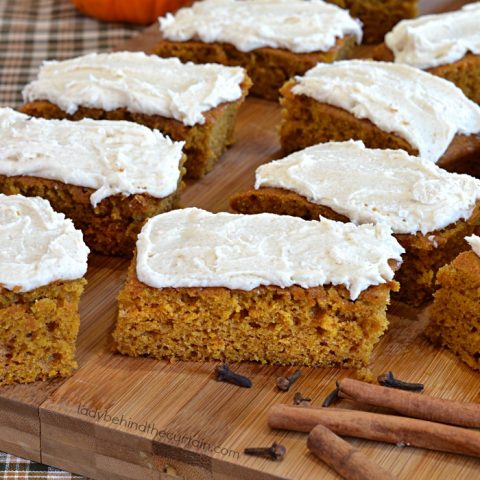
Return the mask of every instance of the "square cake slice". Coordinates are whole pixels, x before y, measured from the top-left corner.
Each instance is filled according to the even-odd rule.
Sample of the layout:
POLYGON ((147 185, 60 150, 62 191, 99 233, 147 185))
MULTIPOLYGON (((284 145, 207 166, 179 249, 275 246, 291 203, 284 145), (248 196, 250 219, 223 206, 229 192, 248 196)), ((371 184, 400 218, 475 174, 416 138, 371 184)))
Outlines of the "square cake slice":
POLYGON ((165 59, 139 52, 117 52, 101 54, 90 54, 61 62, 53 61, 45 62, 39 71, 38 78, 26 86, 23 92, 25 103, 21 110, 28 115, 53 119, 64 119, 77 120, 85 118, 132 121, 160 131, 175 140, 185 142, 187 178, 199 178, 211 170, 219 157, 232 142, 237 112, 248 92, 251 83, 243 68, 211 64, 204 65, 184 64, 175 58, 165 59))
POLYGON ((192 360, 256 361, 264 363, 321 366, 364 366, 368 363, 372 350, 387 326, 386 310, 391 290, 395 290, 394 271, 404 251, 386 226, 344 224, 324 219, 320 222, 308 222, 298 218, 268 214, 252 215, 216 214, 193 208, 166 213, 150 219, 143 228, 138 240, 136 257, 131 264, 126 283, 119 295, 119 314, 114 336, 119 352, 132 356, 148 355, 153 357, 192 360))
POLYGON ((288 153, 319 143, 331 141, 361 140, 370 148, 402 149, 436 163, 445 169, 480 176, 480 106, 468 99, 461 90, 449 81, 407 65, 361 60, 353 60, 324 64, 319 64, 304 75, 287 82, 281 90, 282 118, 280 129, 280 137, 283 150, 288 153))
POLYGON ((298 216, 310 220, 318 220, 319 216, 342 221, 351 221, 356 224, 381 223, 389 226, 406 251, 402 265, 395 277, 400 283, 400 292, 393 297, 414 306, 419 306, 430 299, 435 287, 435 277, 439 268, 452 260, 463 250, 469 248, 463 238, 480 226, 480 180, 469 176, 447 172, 429 161, 410 156, 402 150, 367 149, 361 141, 322 143, 292 154, 283 159, 260 166, 257 170, 255 189, 234 195, 231 199, 231 206, 235 211, 246 214, 257 214, 261 212, 298 216))
POLYGON ((437 280, 440 286, 436 293, 430 315, 430 322, 426 332, 427 336, 437 345, 446 347, 456 354, 468 365, 476 370, 480 370, 480 237, 475 235, 466 239, 470 244, 472 248, 468 251, 462 253, 449 264, 443 267, 438 273, 437 280))
POLYGON ((27 198, 19 195, 7 196, 0 194, 0 246, 0 385, 31 382, 70 374, 77 365, 75 359, 75 346, 79 324, 78 304, 86 282, 83 277, 87 269, 88 247, 83 243, 82 235, 64 215, 54 211, 46 200, 39 198, 27 198))
POLYGON ((347 11, 321 0, 204 0, 159 19, 162 39, 153 49, 154 53, 163 57, 177 57, 184 61, 199 63, 213 62, 231 66, 236 65, 244 67, 253 81, 252 94, 275 101, 279 95, 279 88, 291 77, 302 74, 320 62, 329 62, 350 57, 355 44, 361 42, 362 36, 361 24, 352 18, 347 11))
POLYGON ((34 118, 7 108, 0 108, 0 133, 2 140, 0 151, 0 193, 42 197, 48 200, 56 211, 62 212, 73 221, 76 227, 82 229, 87 245, 95 252, 110 255, 132 256, 138 234, 146 219, 176 207, 182 187, 183 165, 185 158, 182 152, 183 142, 174 142, 157 131, 131 122, 84 119, 78 122, 34 118))
POLYGON ((385 43, 376 48, 374 52, 374 57, 379 60, 392 61, 422 69, 451 81, 461 88, 467 97, 480 104, 480 39, 478 32, 480 21, 480 2, 465 5, 461 10, 438 14, 423 16, 416 19, 402 21, 390 32, 385 37, 385 43))

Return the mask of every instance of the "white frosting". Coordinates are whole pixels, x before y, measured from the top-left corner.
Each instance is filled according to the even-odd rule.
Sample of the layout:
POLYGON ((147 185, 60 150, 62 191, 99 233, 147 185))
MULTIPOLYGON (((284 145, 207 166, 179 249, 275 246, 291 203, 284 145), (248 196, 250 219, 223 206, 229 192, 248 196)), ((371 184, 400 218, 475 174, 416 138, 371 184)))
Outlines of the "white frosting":
POLYGON ((40 69, 38 78, 26 86, 23 92, 24 101, 47 100, 57 105, 69 114, 74 114, 80 106, 101 109, 108 111, 120 108, 126 108, 132 112, 161 116, 178 120, 189 126, 206 122, 203 113, 223 103, 238 100, 243 93, 240 86, 246 75, 241 67, 228 67, 216 64, 196 65, 192 63, 183 64, 176 58, 163 59, 155 55, 147 55, 141 52, 118 52, 98 54, 94 53, 64 61, 45 61, 40 69))
POLYGON ((373 285, 381 284, 392 279, 394 273, 388 262, 390 258, 401 262, 402 248, 386 225, 365 225, 358 227, 351 223, 336 222, 324 219, 319 222, 309 222, 298 218, 268 214, 250 215, 237 215, 226 213, 213 214, 199 209, 189 208, 174 211, 151 218, 142 229, 137 242, 137 275, 140 281, 155 288, 210 287, 220 286, 232 289, 251 290, 261 285, 274 285, 284 288, 297 284, 304 288, 326 285, 345 285, 354 301, 363 290, 373 285))
POLYGON ((83 120, 77 122, 32 118, 8 108, 0 108, 0 174, 8 176, 24 175, 56 180, 69 184, 96 189, 91 196, 91 202, 94 207, 106 197, 120 193, 126 195, 145 193, 158 198, 166 197, 176 190, 180 174, 179 165, 182 155, 183 142, 173 142, 159 132, 132 122, 83 120))
POLYGON ((362 39, 361 23, 350 16, 348 11, 320 0, 205 0, 194 3, 192 7, 180 9, 175 15, 169 14, 160 19, 160 29, 165 39, 179 42, 195 39, 206 43, 221 42, 232 44, 239 50, 244 52, 264 47, 280 48, 299 53, 330 50, 335 44, 337 39, 349 35, 355 37, 359 44, 362 39))
POLYGON ((469 237, 466 237, 467 242, 469 243, 472 248, 472 249, 480 258, 480 237, 476 235, 473 235, 469 237))
POLYGON ((318 64, 302 77, 296 77, 297 84, 292 88, 293 94, 309 96, 320 102, 329 104, 346 110, 359 119, 367 119, 386 132, 397 134, 418 150, 421 157, 436 162, 445 153, 456 133, 468 135, 480 132, 480 107, 466 97, 462 91, 451 82, 409 66, 391 63, 358 60, 337 62, 332 64, 318 64))
POLYGON ((27 198, 20 195, 7 196, 0 193, 0 285, 6 289, 26 292, 58 280, 74 280, 83 277, 87 270, 87 259, 89 250, 83 241, 82 231, 75 229, 71 220, 65 218, 63 214, 55 212, 47 201, 38 197, 27 198))
POLYGON ((423 234, 446 227, 460 219, 465 219, 470 217, 480 196, 480 180, 469 176, 450 173, 423 159, 410 156, 402 150, 387 150, 367 149, 362 142, 347 142, 319 144, 293 154, 283 159, 260 166, 257 170, 255 188, 266 187, 283 188, 300 194, 313 203, 323 205, 347 217, 356 224, 373 223, 385 223, 396 233, 414 234, 419 231, 423 234))
POLYGON ((410 20, 404 20, 397 24, 391 32, 386 35, 385 43, 394 54, 395 62, 407 64, 418 68, 425 69, 454 62, 462 58, 469 52, 480 55, 480 1, 466 6, 459 11, 423 16, 410 20))

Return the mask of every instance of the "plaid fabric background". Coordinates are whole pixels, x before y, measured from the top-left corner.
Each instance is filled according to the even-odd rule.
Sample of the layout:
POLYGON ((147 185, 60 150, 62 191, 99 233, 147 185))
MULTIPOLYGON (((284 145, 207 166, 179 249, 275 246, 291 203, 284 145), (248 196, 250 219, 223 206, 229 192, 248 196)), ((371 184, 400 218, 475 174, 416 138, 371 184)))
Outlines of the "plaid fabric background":
POLYGON ((41 62, 47 59, 65 59, 84 53, 109 50, 137 32, 141 27, 122 24, 103 23, 79 14, 69 0, 0 0, 0 106, 17 106, 22 102, 21 91, 24 85, 34 78, 41 62))
POLYGON ((83 479, 86 477, 82 477, 55 469, 47 466, 14 457, 10 455, 0 452, 0 478, 7 480, 22 480, 26 479, 49 480, 72 479, 83 479))
MULTIPOLYGON (((16 107, 22 103, 21 91, 25 84, 35 77, 39 66, 44 59, 64 59, 94 51, 106 51, 137 33, 143 27, 121 24, 102 23, 86 17, 77 12, 69 0, 0 0, 0 106, 9 106, 16 107)), ((80 479, 81 477, 0 452, 0 478, 8 480, 41 479, 80 479)))

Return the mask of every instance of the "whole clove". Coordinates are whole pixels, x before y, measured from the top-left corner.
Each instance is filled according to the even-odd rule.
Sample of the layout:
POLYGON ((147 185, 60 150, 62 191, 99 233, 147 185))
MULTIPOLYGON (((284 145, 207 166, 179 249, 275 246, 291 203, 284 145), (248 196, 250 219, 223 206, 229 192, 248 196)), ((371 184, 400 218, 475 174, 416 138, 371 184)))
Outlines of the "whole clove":
POLYGON ((329 394, 327 396, 322 403, 322 407, 328 407, 332 405, 338 401, 340 399, 339 394, 339 384, 337 380, 336 385, 337 385, 335 389, 329 394))
POLYGON ((300 405, 307 406, 310 404, 311 400, 312 399, 308 397, 304 397, 300 392, 296 392, 294 396, 293 403, 296 405, 300 405))
POLYGON ((301 370, 297 369, 294 373, 289 376, 285 377, 278 377, 276 382, 278 389, 285 392, 289 391, 290 387, 298 380, 301 375, 301 370))
POLYGON ((395 378, 392 372, 388 371, 387 373, 379 376, 378 379, 379 384, 386 387, 395 388, 408 391, 418 392, 422 392, 424 389, 424 384, 418 383, 413 383, 405 382, 395 378))
POLYGON ((273 460, 282 460, 285 456, 286 452, 286 448, 282 445, 274 442, 271 447, 261 448, 245 448, 244 451, 245 454, 259 457, 266 458, 273 460))
POLYGON ((252 381, 247 377, 239 374, 232 371, 227 363, 223 363, 225 364, 220 365, 216 368, 216 372, 217 380, 226 382, 231 383, 244 388, 252 388, 252 381))

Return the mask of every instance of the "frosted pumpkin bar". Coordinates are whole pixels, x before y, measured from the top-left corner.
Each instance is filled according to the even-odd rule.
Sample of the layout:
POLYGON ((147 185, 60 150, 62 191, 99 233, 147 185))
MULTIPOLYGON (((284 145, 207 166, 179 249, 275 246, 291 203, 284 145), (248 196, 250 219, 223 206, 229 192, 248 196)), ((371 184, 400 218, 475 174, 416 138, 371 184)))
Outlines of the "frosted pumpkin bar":
POLYGON ((83 243, 82 235, 64 215, 54 211, 46 200, 39 198, 27 198, 19 195, 7 196, 0 194, 0 385, 31 382, 58 376, 68 376, 77 365, 75 359, 75 345, 79 324, 78 304, 86 282, 83 277, 87 269, 88 247, 83 243))
POLYGON ((438 273, 437 280, 440 286, 436 293, 430 315, 430 323, 426 331, 427 336, 435 343, 440 346, 445 346, 456 354, 468 365, 476 370, 480 370, 480 237, 475 235, 466 239, 472 248, 462 253, 449 264, 443 267, 438 273))
POLYGON ((319 143, 331 141, 361 140, 370 148, 402 149, 411 154, 431 161, 446 169, 480 175, 480 107, 466 97, 462 91, 451 82, 410 66, 383 62, 354 60, 325 64, 319 64, 304 75, 287 82, 281 90, 282 116, 280 135, 282 147, 288 153, 319 143))
POLYGON ((131 122, 119 121, 106 121, 86 119, 77 122, 34 118, 7 108, 0 108, 0 192, 6 194, 21 194, 27 196, 38 196, 47 199, 55 210, 65 213, 83 233, 87 244, 94 251, 109 255, 132 256, 138 233, 147 218, 176 207, 182 186, 183 164, 182 142, 173 142, 159 132, 131 122))
POLYGON ((422 69, 451 81, 464 91, 465 95, 480 104, 480 36, 478 32, 480 23, 480 2, 463 6, 461 10, 440 14, 423 16, 413 20, 404 20, 385 36, 385 43, 376 48, 374 54, 375 58, 381 60, 392 60, 397 63, 410 65, 422 69))
POLYGON ((386 310, 391 290, 395 290, 394 271, 404 251, 386 226, 346 224, 325 219, 319 222, 308 222, 298 218, 268 214, 251 215, 215 214, 192 208, 162 214, 149 220, 138 237, 136 258, 131 263, 126 283, 119 295, 119 314, 114 336, 119 352, 133 356, 145 355, 190 360, 219 359, 233 361, 255 361, 278 364, 360 366, 367 364, 373 347, 387 327, 386 310))
POLYGON ((255 189, 231 197, 231 207, 238 212, 252 214, 263 212, 296 216, 315 221, 320 215, 335 220, 350 221, 356 224, 381 223, 390 226, 397 239, 406 250, 401 267, 394 278, 400 282, 400 292, 393 295, 404 302, 417 306, 430 299, 435 286, 435 277, 439 268, 452 260, 463 250, 469 248, 463 238, 480 226, 480 180, 469 176, 446 172, 430 161, 410 156, 402 150, 367 149, 361 141, 320 144, 292 154, 283 159, 260 166, 256 172, 255 189))
POLYGON ((199 63, 215 62, 227 65, 239 65, 245 68, 253 82, 252 93, 268 99, 278 98, 280 87, 292 76, 304 73, 319 62, 329 62, 351 56, 354 45, 361 42, 362 36, 361 24, 352 18, 347 11, 321 0, 204 0, 159 19, 162 39, 152 50, 162 57, 178 57, 184 61, 199 63))
POLYGON ((204 65, 183 64, 177 59, 162 59, 154 55, 148 56, 141 52, 118 52, 105 54, 91 54, 64 61, 47 61, 41 67, 37 79, 26 86, 23 92, 25 103, 21 110, 25 113, 38 117, 77 120, 87 117, 97 119, 133 121, 158 130, 177 141, 185 141, 187 177, 199 178, 212 169, 215 162, 232 141, 236 114, 248 91, 251 82, 242 68, 212 64, 204 65))

